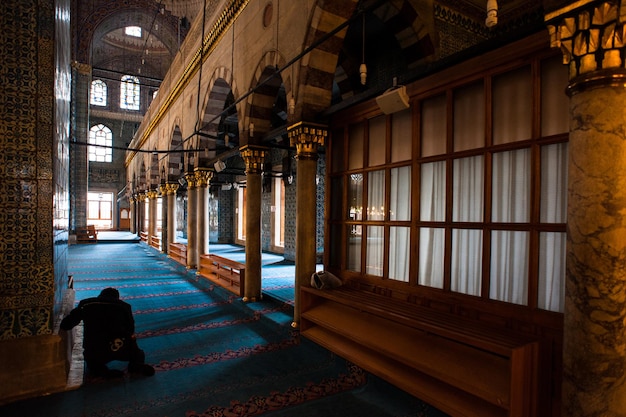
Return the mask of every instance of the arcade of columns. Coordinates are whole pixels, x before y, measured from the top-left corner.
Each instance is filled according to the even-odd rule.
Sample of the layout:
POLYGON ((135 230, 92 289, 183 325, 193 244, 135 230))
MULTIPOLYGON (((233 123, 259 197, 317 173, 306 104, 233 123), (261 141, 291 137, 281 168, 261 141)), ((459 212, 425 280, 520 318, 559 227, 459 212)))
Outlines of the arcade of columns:
MULTIPOLYGON (((552 46, 561 49, 565 63, 569 68, 570 82, 567 92, 570 97, 570 126, 568 200, 566 296, 564 318, 563 387, 563 417, 626 417, 626 252, 626 129, 626 0, 605 1, 582 0, 545 15, 552 46)), ((326 127, 304 122, 291 125, 288 129, 291 144, 297 151, 296 295, 293 326, 298 325, 300 309, 297 288, 307 282, 315 267, 315 175, 318 147, 323 145, 327 135, 326 127)), ((267 151, 261 146, 246 145, 240 149, 246 166, 247 186, 246 264, 247 268, 246 301, 261 298, 261 252, 260 248, 261 166, 267 151)), ((188 240, 189 247, 188 268, 196 267, 199 253, 203 253, 197 242, 203 229, 198 214, 203 212, 210 172, 197 171, 186 176, 189 185, 188 240)), ((167 240, 173 242, 174 197, 177 186, 168 184, 160 190, 167 198, 167 240)), ((146 197, 138 196, 138 215, 142 214, 141 203, 146 197)), ((150 213, 151 222, 157 217, 150 213)))

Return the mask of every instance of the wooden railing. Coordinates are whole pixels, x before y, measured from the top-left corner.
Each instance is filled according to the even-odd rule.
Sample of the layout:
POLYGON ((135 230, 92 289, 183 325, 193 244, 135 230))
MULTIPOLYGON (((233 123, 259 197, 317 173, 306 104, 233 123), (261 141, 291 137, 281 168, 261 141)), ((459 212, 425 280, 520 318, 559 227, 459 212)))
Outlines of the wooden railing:
POLYGON ((149 239, 149 245, 156 249, 160 251, 161 249, 161 238, 158 236, 150 236, 149 239))
POLYGON ((170 243, 168 246, 168 256, 172 259, 184 266, 187 267, 187 245, 180 243, 170 243))
POLYGON ((97 235, 98 233, 94 225, 88 225, 88 226, 77 228, 76 235, 77 243, 97 243, 98 239, 97 235))
POLYGON ((536 339, 450 313, 438 311, 412 303, 367 291, 345 286, 327 291, 301 286, 301 334, 370 372, 383 378, 452 416, 475 417, 533 417, 537 415, 537 387, 539 343, 536 339))
POLYGON ((204 254, 200 256, 200 262, 197 274, 202 276, 227 289, 240 297, 244 297, 245 281, 245 265, 235 261, 212 254, 204 254))
POLYGON ((148 243, 149 237, 149 235, 147 231, 140 231, 140 238, 142 242, 148 243))

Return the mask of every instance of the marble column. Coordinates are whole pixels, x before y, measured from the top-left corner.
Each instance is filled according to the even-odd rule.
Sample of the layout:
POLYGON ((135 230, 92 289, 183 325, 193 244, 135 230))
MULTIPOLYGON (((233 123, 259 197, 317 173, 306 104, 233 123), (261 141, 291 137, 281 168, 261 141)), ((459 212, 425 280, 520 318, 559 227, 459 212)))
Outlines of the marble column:
POLYGON ((161 226, 161 253, 167 253, 168 243, 169 245, 168 236, 168 213, 167 184, 163 182, 159 187, 159 193, 161 197, 162 201, 161 208, 161 217, 162 221, 161 226))
POLYGON ((197 201, 196 178, 194 173, 190 172, 184 176, 187 182, 187 259, 187 269, 196 269, 198 265, 197 234, 197 201))
POLYGON ((148 202, 149 217, 148 226, 148 239, 150 240, 152 236, 157 236, 156 224, 157 226, 157 204, 158 190, 148 190, 146 194, 148 202))
POLYGON ((245 249, 246 255, 245 259, 246 273, 243 301, 253 301, 261 300, 262 294, 261 287, 262 281, 261 269, 262 265, 261 260, 262 255, 261 242, 261 220, 262 190, 262 177, 264 161, 267 153, 266 148, 255 146, 247 145, 241 148, 241 154, 246 166, 246 198, 245 203, 246 217, 245 221, 246 239, 245 249))
POLYGON ((137 233, 135 223, 136 225, 136 205, 137 201, 135 197, 136 196, 131 196, 130 198, 129 196, 130 212, 130 232, 134 234, 136 234, 137 233))
POLYGON ((564 319, 563 382, 563 417, 626 417, 626 156, 626 68, 624 42, 626 11, 618 1, 581 1, 546 15, 552 46, 560 48, 569 69, 570 123, 566 280, 564 319))
POLYGON ((299 327, 301 309, 300 302, 300 286, 310 286, 310 277, 315 272, 316 264, 316 230, 317 210, 316 179, 318 155, 318 147, 323 146, 327 135, 327 127, 311 123, 301 122, 289 127, 288 132, 291 145, 296 147, 297 172, 296 179, 296 249, 294 315, 292 327, 299 327))
POLYGON ((197 246, 198 256, 208 253, 208 232, 207 228, 208 222, 208 193, 207 191, 209 183, 214 173, 205 168, 197 168, 195 172, 197 200, 197 246))
POLYGON ((137 232, 138 234, 143 231, 144 231, 145 225, 145 203, 146 197, 145 193, 141 192, 138 195, 138 208, 137 225, 138 227, 137 232))
POLYGON ((167 239, 168 245, 175 242, 176 228, 176 193, 179 187, 179 183, 167 183, 167 239))

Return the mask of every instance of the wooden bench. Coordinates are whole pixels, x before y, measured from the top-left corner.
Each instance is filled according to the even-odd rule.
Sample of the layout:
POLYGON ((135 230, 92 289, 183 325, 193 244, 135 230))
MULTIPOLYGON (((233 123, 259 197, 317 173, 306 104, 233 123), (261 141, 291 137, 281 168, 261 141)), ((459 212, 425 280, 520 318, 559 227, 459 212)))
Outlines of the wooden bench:
POLYGON ((170 243, 168 246, 168 256, 172 259, 184 266, 187 267, 187 245, 180 243, 170 243))
POLYGON ((144 231, 140 231, 140 238, 142 242, 148 243, 149 237, 149 236, 148 232, 144 231))
POLYGON ((156 249, 160 251, 161 249, 161 238, 158 236, 150 236, 149 239, 149 245, 156 249))
POLYGON ((88 226, 77 228, 76 233, 76 238, 78 243, 97 243, 98 239, 97 235, 98 235, 97 231, 94 225, 88 225, 88 226))
POLYGON ((244 297, 245 281, 245 265, 241 263, 213 254, 202 254, 200 258, 197 274, 202 276, 227 289, 240 297, 244 297))
POLYGON ((332 290, 321 290, 301 286, 301 334, 363 368, 453 416, 474 417, 533 417, 537 415, 537 386, 539 343, 536 339, 455 315, 438 311, 401 300, 343 286, 332 290))

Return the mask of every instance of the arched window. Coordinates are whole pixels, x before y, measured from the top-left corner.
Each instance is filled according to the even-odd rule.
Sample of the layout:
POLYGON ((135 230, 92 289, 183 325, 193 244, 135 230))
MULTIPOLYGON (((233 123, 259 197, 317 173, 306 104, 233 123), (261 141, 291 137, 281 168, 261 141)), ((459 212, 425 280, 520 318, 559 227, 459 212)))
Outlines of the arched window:
POLYGON ((112 162, 112 130, 103 124, 98 124, 91 127, 89 135, 89 150, 88 148, 89 161, 102 162, 112 162))
POLYGON ((90 100, 90 105, 103 106, 107 106, 107 86, 105 82, 99 79, 97 79, 92 81, 91 85, 90 100))
POLYGON ((140 86, 139 79, 134 76, 126 75, 121 78, 120 95, 120 108, 124 109, 133 110, 140 110, 140 86))

